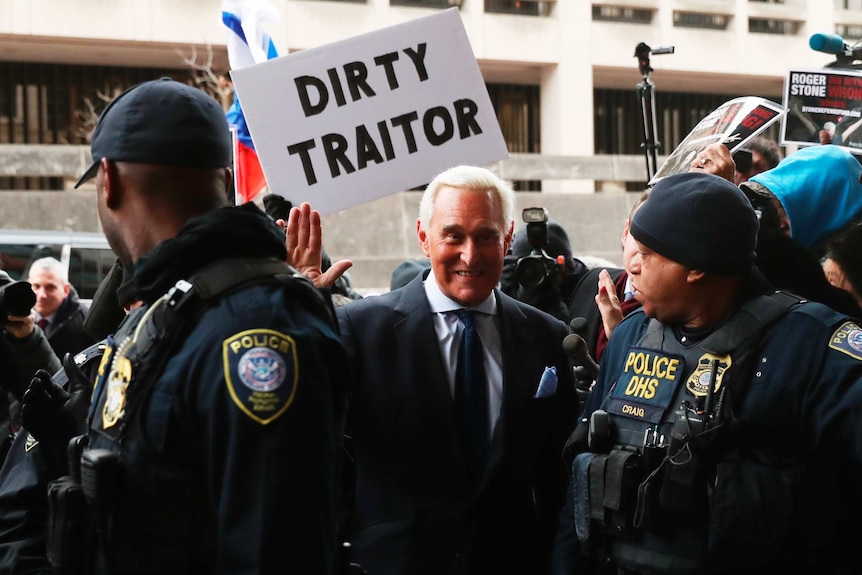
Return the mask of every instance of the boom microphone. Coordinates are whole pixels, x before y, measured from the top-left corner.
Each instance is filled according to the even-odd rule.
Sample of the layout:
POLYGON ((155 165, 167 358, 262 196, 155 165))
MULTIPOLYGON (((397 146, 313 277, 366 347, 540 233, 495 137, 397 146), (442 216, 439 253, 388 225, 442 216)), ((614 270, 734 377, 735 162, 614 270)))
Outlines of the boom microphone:
POLYGON ((834 55, 845 54, 850 50, 840 35, 832 34, 816 33, 811 36, 809 40, 809 45, 812 50, 834 55))
POLYGON ((588 323, 585 317, 575 317, 570 320, 569 325, 569 332, 573 334, 577 334, 586 340, 588 333, 588 323))
POLYGON ((567 356, 575 363, 584 367, 588 374, 592 379, 596 379, 598 375, 599 370, 598 366, 589 354, 585 340, 580 336, 576 334, 569 334, 562 340, 562 347, 567 356))

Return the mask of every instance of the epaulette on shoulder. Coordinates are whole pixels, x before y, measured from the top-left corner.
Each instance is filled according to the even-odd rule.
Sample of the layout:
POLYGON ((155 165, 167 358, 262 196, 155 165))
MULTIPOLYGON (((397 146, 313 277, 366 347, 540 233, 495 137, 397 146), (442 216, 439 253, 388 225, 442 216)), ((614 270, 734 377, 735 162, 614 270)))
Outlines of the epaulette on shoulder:
POLYGON ((859 318, 854 318, 843 313, 839 312, 824 304, 818 302, 804 301, 805 305, 796 306, 793 311, 797 313, 805 314, 817 320, 827 326, 831 326, 850 321, 858 325, 861 323, 859 318))

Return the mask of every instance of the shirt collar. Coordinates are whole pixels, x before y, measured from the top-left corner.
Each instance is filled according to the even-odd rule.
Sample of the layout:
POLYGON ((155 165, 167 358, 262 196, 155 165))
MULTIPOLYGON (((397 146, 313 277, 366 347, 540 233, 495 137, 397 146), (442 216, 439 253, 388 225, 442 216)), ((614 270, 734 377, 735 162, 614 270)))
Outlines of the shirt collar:
MULTIPOLYGON (((437 282, 432 269, 424 281, 424 287, 426 295, 433 313, 443 313, 456 310, 463 309, 463 306, 443 294, 437 282)), ((497 307, 496 297, 493 290, 486 299, 482 301, 479 305, 469 308, 482 313, 490 315, 496 315, 497 307)))
POLYGON ((626 280, 624 284, 624 295, 627 294, 633 294, 633 289, 632 285, 631 276, 627 274, 626 280))

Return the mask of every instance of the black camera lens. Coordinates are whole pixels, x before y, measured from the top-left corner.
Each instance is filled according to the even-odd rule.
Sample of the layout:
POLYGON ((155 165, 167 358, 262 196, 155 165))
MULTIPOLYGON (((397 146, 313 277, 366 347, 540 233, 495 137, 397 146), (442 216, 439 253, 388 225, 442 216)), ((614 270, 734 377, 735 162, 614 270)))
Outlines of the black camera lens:
POLYGON ((534 287, 538 286, 544 281, 548 274, 547 265, 541 257, 531 256, 526 256, 518 261, 516 269, 516 274, 518 281, 522 286, 529 287, 534 287))
MULTIPOLYGON (((29 316, 32 307, 36 304, 36 296, 30 283, 23 281, 16 281, 0 287, 0 313, 22 317, 29 316)), ((6 320, 5 315, 0 318, 0 323, 6 320)))

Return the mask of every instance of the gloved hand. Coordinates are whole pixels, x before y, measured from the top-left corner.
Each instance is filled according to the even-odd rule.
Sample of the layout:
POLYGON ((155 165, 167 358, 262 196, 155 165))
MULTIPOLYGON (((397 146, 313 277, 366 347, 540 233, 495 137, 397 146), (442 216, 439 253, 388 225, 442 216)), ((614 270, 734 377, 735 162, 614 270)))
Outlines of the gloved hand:
POLYGON ((54 442, 64 447, 71 438, 86 432, 86 420, 92 384, 73 360, 71 355, 67 353, 63 360, 63 368, 69 382, 68 391, 54 381, 49 373, 44 370, 37 371, 23 397, 22 406, 22 424, 39 442, 54 442))

